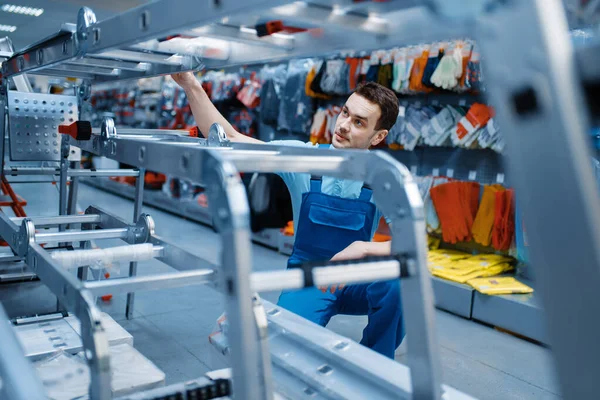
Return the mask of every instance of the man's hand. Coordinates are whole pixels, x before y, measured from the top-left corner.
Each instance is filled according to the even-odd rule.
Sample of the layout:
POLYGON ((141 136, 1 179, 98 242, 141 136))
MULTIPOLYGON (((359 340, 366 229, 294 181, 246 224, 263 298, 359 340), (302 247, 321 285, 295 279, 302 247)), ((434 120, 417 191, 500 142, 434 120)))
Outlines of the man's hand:
POLYGON ((192 72, 184 72, 180 73, 172 74, 171 76, 175 82, 185 90, 186 89, 198 84, 198 82, 196 78, 192 72))
MULTIPOLYGON (((368 243, 361 241, 355 241, 350 245, 346 248, 331 258, 331 261, 336 261, 349 260, 360 259, 364 258, 369 255, 368 250, 368 243)), ((318 287, 324 293, 329 289, 332 294, 337 290, 340 290, 344 288, 345 284, 340 284, 336 285, 332 285, 331 287, 318 287)))

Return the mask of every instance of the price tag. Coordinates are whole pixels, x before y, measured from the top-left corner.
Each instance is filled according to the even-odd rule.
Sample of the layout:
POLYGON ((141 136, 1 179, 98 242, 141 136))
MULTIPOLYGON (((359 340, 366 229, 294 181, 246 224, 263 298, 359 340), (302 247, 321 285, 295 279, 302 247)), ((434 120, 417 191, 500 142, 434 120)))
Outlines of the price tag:
POLYGON ((417 173, 417 166, 414 165, 410 167, 411 173, 411 174, 416 175, 417 173))
POLYGON ((466 106, 466 101, 465 99, 461 99, 460 101, 459 99, 459 106, 466 106))
POLYGON ((447 177, 452 178, 453 178, 454 171, 452 170, 454 169, 448 169, 447 172, 447 177))
POLYGON ((477 172, 475 171, 470 171, 468 177, 468 179, 473 181, 476 180, 477 174, 477 172))
POLYGON ((401 105, 399 108, 399 112, 398 116, 402 118, 404 118, 406 114, 406 107, 401 105))
POLYGON ((504 182, 505 177, 503 173, 498 173, 496 178, 496 182, 499 184, 503 184, 504 182))
POLYGON ((435 176, 439 176, 439 170, 438 168, 434 168, 432 172, 432 175, 435 176))

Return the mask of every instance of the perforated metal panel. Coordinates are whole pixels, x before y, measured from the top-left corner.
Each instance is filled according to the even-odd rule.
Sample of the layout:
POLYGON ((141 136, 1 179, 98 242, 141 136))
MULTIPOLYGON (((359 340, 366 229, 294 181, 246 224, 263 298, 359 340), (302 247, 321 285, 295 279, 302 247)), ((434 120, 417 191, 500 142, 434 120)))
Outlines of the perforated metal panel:
POLYGON ((61 134, 58 133, 58 126, 62 124, 70 124, 78 119, 77 97, 73 96, 18 92, 11 90, 8 94, 9 135, 10 141, 10 159, 14 161, 60 161, 61 134))

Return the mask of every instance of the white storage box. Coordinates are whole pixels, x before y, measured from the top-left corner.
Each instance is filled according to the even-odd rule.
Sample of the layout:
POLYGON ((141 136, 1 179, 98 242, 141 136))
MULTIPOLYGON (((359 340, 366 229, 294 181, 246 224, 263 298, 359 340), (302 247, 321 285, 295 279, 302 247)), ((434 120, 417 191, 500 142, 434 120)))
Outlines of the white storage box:
MULTIPOLYGON (((75 356, 62 352, 37 361, 34 365, 46 390, 49 399, 58 400, 87 399, 90 380, 89 368, 82 352, 75 356)), ((134 348, 127 343, 110 347, 111 383, 113 397, 124 396, 135 392, 165 386, 165 374, 134 348)))
MULTIPOLYGON (((17 337, 20 342, 26 356, 32 360, 37 360, 46 356, 62 351, 71 354, 75 354, 82 351, 82 342, 80 334, 80 324, 78 319, 73 316, 57 320, 14 326, 15 332, 17 337)), ((102 313, 101 320, 107 336, 110 345, 128 344, 133 347, 133 337, 107 314, 102 313)))

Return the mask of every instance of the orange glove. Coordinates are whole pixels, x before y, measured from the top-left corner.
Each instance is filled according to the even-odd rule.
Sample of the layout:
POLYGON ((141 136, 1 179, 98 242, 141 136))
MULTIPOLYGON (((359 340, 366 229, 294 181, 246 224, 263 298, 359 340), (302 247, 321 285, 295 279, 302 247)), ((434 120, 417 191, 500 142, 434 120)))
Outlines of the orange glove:
POLYGON ((494 225, 492 236, 492 245, 498 250, 504 251, 509 250, 513 241, 515 225, 514 224, 514 193, 512 189, 496 193, 496 209, 494 225))
POLYGON ((468 134, 472 133, 484 126, 494 115, 494 111, 492 108, 480 103, 475 103, 470 108, 466 116, 461 119, 458 124, 456 133, 459 142, 465 142, 468 134))
POLYGON ((420 57, 415 58, 409 82, 409 87, 411 90, 421 92, 426 91, 431 91, 432 89, 426 87, 422 84, 422 80, 429 57, 429 50, 424 50, 420 57))
POLYGON ((492 186, 485 185, 482 199, 471 230, 474 240, 478 243, 484 246, 489 246, 491 243, 492 235, 492 231, 494 227, 495 219, 496 193, 505 190, 501 185, 490 185, 492 186))

